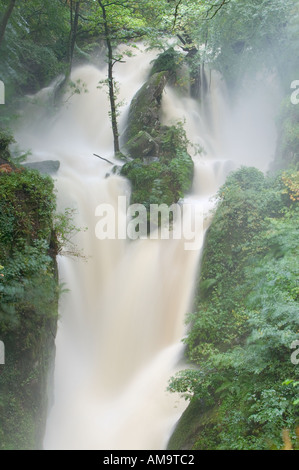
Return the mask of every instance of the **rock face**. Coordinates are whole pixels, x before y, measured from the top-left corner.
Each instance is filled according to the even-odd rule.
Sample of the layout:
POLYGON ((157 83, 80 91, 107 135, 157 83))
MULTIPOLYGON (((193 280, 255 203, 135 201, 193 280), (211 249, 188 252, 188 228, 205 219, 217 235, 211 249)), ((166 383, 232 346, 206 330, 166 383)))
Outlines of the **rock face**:
POLYGON ((23 164, 24 167, 35 170, 39 171, 42 174, 52 175, 58 172, 58 171, 60 167, 60 163, 59 161, 47 160, 48 161, 27 163, 23 164))
MULTIPOLYGON (((157 65, 158 71, 154 73, 155 65, 150 77, 136 94, 132 101, 129 112, 128 123, 124 139, 124 148, 132 159, 121 168, 121 175, 127 177, 132 184, 131 203, 143 204, 148 210, 151 204, 163 204, 170 205, 179 201, 190 189, 192 185, 194 167, 192 159, 188 153, 188 143, 185 131, 179 123, 174 126, 163 126, 160 120, 162 97, 166 84, 171 82, 174 76, 173 70, 158 70, 164 67, 165 59, 157 65)), ((147 229, 150 230, 150 224, 147 229)))
POLYGON ((204 404, 197 400, 193 400, 189 405, 179 420, 167 446, 167 450, 175 451, 180 450, 194 450, 194 445, 197 439, 197 437, 204 428, 209 427, 216 427, 217 423, 217 415, 213 409, 205 410, 204 404))
MULTIPOLYGON (((136 137, 141 132, 145 132, 151 135, 154 131, 158 131, 160 127, 160 110, 163 92, 167 82, 168 76, 168 72, 159 72, 150 77, 149 79, 137 93, 133 99, 130 108, 128 120, 128 124, 125 135, 125 142, 130 144, 130 140, 136 137)), ((143 140, 147 137, 143 135, 143 140)))

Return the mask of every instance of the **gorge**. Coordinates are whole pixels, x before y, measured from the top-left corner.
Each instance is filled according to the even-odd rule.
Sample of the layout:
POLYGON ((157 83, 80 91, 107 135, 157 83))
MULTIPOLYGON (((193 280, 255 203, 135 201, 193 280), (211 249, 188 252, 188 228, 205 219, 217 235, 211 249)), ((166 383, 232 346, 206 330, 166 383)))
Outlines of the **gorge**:
MULTIPOLYGON (((72 97, 67 107, 62 108, 50 125, 47 121, 41 125, 39 133, 27 127, 17 135, 19 144, 32 149, 31 160, 51 159, 60 161, 60 168, 57 178, 59 209, 70 208, 76 211, 75 226, 88 228, 77 235, 76 244, 86 259, 78 260, 59 258, 60 279, 71 292, 62 296, 60 311, 61 318, 56 344, 54 407, 50 412, 44 448, 101 449, 163 449, 174 425, 185 407, 185 402, 166 393, 167 382, 178 366, 178 361, 182 358, 183 346, 180 341, 185 334, 184 318, 191 305, 201 249, 189 252, 185 248, 184 240, 137 240, 132 243, 123 239, 98 240, 95 235, 96 219, 95 210, 99 203, 109 204, 117 210, 118 196, 129 195, 129 183, 122 177, 112 175, 105 179, 109 165, 92 157, 95 150, 111 159, 112 147, 106 96, 97 89, 97 84, 105 72, 88 65, 74 70, 72 79, 86 82, 88 93, 72 97), (142 426, 137 425, 142 416, 142 426)), ((258 160, 261 169, 265 169, 274 152, 275 140, 275 128, 267 107, 256 122, 242 120, 239 142, 221 140, 223 133, 228 140, 233 130, 229 125, 229 120, 236 121, 226 104, 225 88, 220 77, 212 73, 209 91, 204 103, 212 123, 207 122, 207 114, 200 103, 170 88, 166 89, 162 101, 162 120, 166 124, 185 119, 188 139, 207 148, 205 155, 193 156, 195 167, 193 190, 184 201, 199 205, 208 217, 211 206, 210 198, 214 196, 230 169, 246 163, 251 165, 251 158, 258 160), (259 121, 264 123, 262 140, 259 134, 259 121), (204 138, 207 132, 209 137, 207 145, 204 138), (265 122, 270 129, 266 133, 265 122)), ((145 80, 154 54, 142 52, 129 59, 117 69, 121 91, 129 102, 145 80)), ((253 97, 249 97, 249 113, 253 112, 253 97)), ((122 121, 125 126, 126 109, 122 121)), ((236 109, 237 116, 243 110, 236 109)))
MULTIPOLYGON (((4 65, 0 67, 9 103, 0 119, 0 343, 6 353, 0 368, 1 397, 0 449, 89 450, 151 450, 298 449, 298 377, 292 345, 298 341, 298 144, 298 108, 294 88, 298 6, 295 1, 252 2, 166 1, 78 1, 69 2, 33 0, 11 11, 0 53, 4 65)), ((0 0, 0 13, 6 12, 9 2, 0 0)))

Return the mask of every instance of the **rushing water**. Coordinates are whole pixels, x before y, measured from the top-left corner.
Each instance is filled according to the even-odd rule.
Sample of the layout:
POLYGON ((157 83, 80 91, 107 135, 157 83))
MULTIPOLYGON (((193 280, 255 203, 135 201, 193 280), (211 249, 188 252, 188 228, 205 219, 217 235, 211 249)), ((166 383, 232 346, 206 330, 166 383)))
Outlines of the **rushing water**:
MULTIPOLYGON (((130 190, 127 180, 118 176, 105 177, 111 168, 109 164, 94 157, 93 153, 112 159, 112 137, 108 113, 108 101, 105 92, 97 87, 100 80, 105 79, 106 71, 88 64, 73 71, 73 80, 81 79, 87 84, 88 92, 70 98, 56 115, 30 125, 18 133, 19 144, 32 149, 31 160, 60 160, 61 166, 56 181, 59 209, 72 208, 76 210, 75 225, 84 228, 75 238, 76 246, 84 253, 84 259, 59 257, 59 278, 70 291, 61 297, 59 328, 56 343, 57 348, 53 405, 50 409, 44 445, 45 449, 104 449, 155 450, 164 449, 173 427, 185 408, 187 402, 166 391, 168 380, 181 366, 183 348, 181 340, 185 333, 185 316, 192 302, 201 249, 190 251, 185 250, 184 240, 97 240, 95 233, 96 219, 95 210, 100 203, 108 203, 117 209, 118 196, 129 196, 130 190)), ((274 151, 275 136, 270 106, 266 105, 253 120, 251 115, 256 107, 252 99, 259 99, 256 94, 233 109, 229 108, 225 87, 221 79, 215 72, 209 78, 209 93, 200 104, 190 98, 180 96, 170 88, 165 90, 162 106, 162 118, 165 125, 185 118, 185 126, 190 141, 203 147, 206 152, 197 156, 191 147, 195 165, 195 175, 192 193, 185 199, 192 204, 200 204, 207 214, 213 204, 210 199, 224 181, 229 171, 242 163, 253 164, 265 169, 274 151), (260 129, 261 120, 263 124, 262 135, 260 129)), ((146 79, 154 53, 140 52, 116 69, 122 95, 127 101, 121 116, 121 128, 125 126, 128 106, 133 96, 146 79)), ((43 90, 43 96, 50 90, 43 90)))

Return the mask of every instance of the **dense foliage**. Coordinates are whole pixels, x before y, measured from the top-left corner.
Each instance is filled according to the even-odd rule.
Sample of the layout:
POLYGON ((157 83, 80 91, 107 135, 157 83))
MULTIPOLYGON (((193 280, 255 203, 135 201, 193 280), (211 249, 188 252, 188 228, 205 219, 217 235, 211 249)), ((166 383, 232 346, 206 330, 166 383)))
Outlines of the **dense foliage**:
POLYGON ((198 428, 193 437, 193 446, 197 449, 278 449, 283 447, 283 430, 288 430, 294 446, 296 446, 296 429, 299 424, 298 393, 298 367, 291 362, 292 342, 298 339, 298 294, 298 237, 299 219, 298 196, 298 172, 285 172, 276 177, 265 177, 258 170, 244 168, 230 176, 218 195, 218 207, 208 234, 203 256, 198 292, 194 312, 189 316, 190 330, 186 343, 188 356, 194 365, 191 369, 183 370, 172 382, 169 389, 181 392, 188 398, 199 402, 198 428))
MULTIPOLYGON (((59 0, 48 0, 44 1, 38 0, 22 2, 17 0, 5 31, 4 39, 0 47, 0 76, 6 87, 7 102, 14 94, 25 93, 32 93, 37 91, 43 86, 47 85, 62 69, 59 61, 66 56, 66 44, 65 39, 68 33, 68 20, 67 11, 59 0)), ((3 0, 0 3, 0 19, 10 2, 3 0)))
POLYGON ((28 297, 30 307, 34 304, 35 298, 31 291, 39 292, 42 299, 42 294, 36 285, 45 286, 47 278, 51 277, 52 260, 50 256, 49 247, 53 228, 52 223, 55 201, 53 197, 53 184, 51 180, 41 177, 36 171, 13 171, 12 173, 1 175, 0 196, 0 250, 1 262, 5 266, 4 275, 1 285, 1 320, 2 332, 4 326, 9 327, 17 323, 17 319, 14 314, 18 303, 16 299, 20 298, 24 303, 24 296, 28 297))
MULTIPOLYGON (((0 434, 0 449, 33 449, 40 446, 44 430, 47 401, 45 390, 48 378, 49 363, 55 335, 57 318, 58 286, 55 259, 55 235, 53 229, 53 219, 56 206, 52 180, 41 176, 38 172, 21 169, 8 162, 0 166, 0 256, 1 264, 0 291, 0 325, 1 341, 5 343, 6 365, 0 367, 1 386, 0 391, 0 409, 1 413, 0 434)), ((1 140, 2 146, 0 154, 1 160, 5 162, 9 153, 6 147, 11 138, 2 134, 1 140)))

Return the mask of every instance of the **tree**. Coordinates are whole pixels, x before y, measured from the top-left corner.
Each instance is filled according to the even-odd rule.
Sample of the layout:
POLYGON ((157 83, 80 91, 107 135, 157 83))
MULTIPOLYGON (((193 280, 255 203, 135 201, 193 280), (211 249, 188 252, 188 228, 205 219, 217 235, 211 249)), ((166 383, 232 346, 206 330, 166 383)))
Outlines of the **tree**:
POLYGON ((65 76, 55 91, 54 102, 56 103, 60 103, 61 99, 64 94, 66 90, 68 85, 71 84, 71 88, 73 87, 79 91, 78 87, 70 82, 70 78, 73 64, 74 54, 77 37, 78 28, 79 24, 80 8, 82 1, 80 0, 69 0, 69 8, 70 12, 69 19, 69 34, 67 50, 67 63, 65 76))
MULTIPOLYGON (((68 17, 68 9, 65 2, 61 0, 27 0, 23 2, 16 1, 15 6, 10 15, 8 25, 5 31, 5 38, 0 47, 0 78, 6 85, 6 93, 7 103, 12 103, 12 97, 17 95, 21 96, 27 93, 33 94, 48 84, 63 71, 63 62, 67 60, 69 30, 68 17)), ((1 22, 7 9, 8 1, 0 0, 1 22)))
POLYGON ((80 8, 81 0, 70 0, 70 28, 69 51, 68 57, 69 63, 69 70, 67 75, 69 76, 70 75, 73 62, 74 51, 77 37, 78 28, 79 20, 80 8))
POLYGON ((189 30, 194 40, 206 46, 203 52, 206 61, 212 62, 214 67, 218 69, 230 82, 240 82, 247 71, 252 67, 252 74, 259 69, 266 68, 275 68, 280 60, 280 55, 284 55, 291 44, 285 45, 284 41, 294 4, 294 0, 274 0, 270 2, 266 0, 253 0, 249 2, 245 0, 230 0, 214 17, 212 21, 189 22, 189 30))
POLYGON ((199 64, 210 63, 217 69, 233 84, 241 81, 245 73, 252 67, 251 75, 258 69, 267 68, 278 69, 277 64, 279 64, 281 75, 285 75, 285 70, 293 60, 297 53, 298 48, 295 44, 298 34, 293 34, 291 40, 289 24, 295 17, 298 24, 298 2, 294 0, 253 0, 249 2, 244 0, 168 0, 168 14, 172 21, 172 34, 178 37, 178 43, 189 56, 191 65, 194 82, 200 78, 196 76, 199 64))
POLYGON ((118 107, 116 93, 116 84, 113 71, 116 63, 123 63, 124 55, 115 51, 117 45, 134 40, 139 40, 145 37, 157 23, 157 20, 161 18, 161 2, 157 9, 158 4, 157 0, 151 2, 144 0, 137 2, 133 0, 117 0, 113 1, 107 0, 98 0, 98 8, 95 12, 95 24, 100 29, 100 36, 106 44, 107 52, 108 75, 107 80, 110 105, 110 115, 111 119, 114 143, 114 152, 116 156, 120 151, 118 123, 117 119, 118 115, 118 107))
POLYGON ((16 0, 10 0, 10 1, 5 12, 1 23, 0 30, 0 48, 4 38, 5 32, 7 25, 12 13, 16 3, 16 0))
POLYGON ((107 3, 101 0, 97 0, 101 9, 102 13, 103 22, 105 38, 106 43, 108 52, 107 54, 108 58, 108 79, 109 95, 111 111, 111 118, 112 128, 114 140, 114 149, 115 155, 120 152, 119 137, 119 133, 118 128, 116 106, 115 87, 113 73, 113 68, 116 62, 120 61, 114 58, 113 51, 113 43, 112 45, 113 38, 111 32, 107 14, 107 3))
POLYGON ((179 40, 178 44, 187 55, 186 58, 189 63, 191 78, 191 96, 195 99, 199 97, 201 86, 204 86, 201 82, 201 67, 204 63, 201 50, 204 44, 207 48, 208 38, 208 23, 232 0, 220 0, 216 1, 204 0, 168 0, 169 6, 169 16, 171 24, 170 31, 172 35, 176 35, 179 40))

